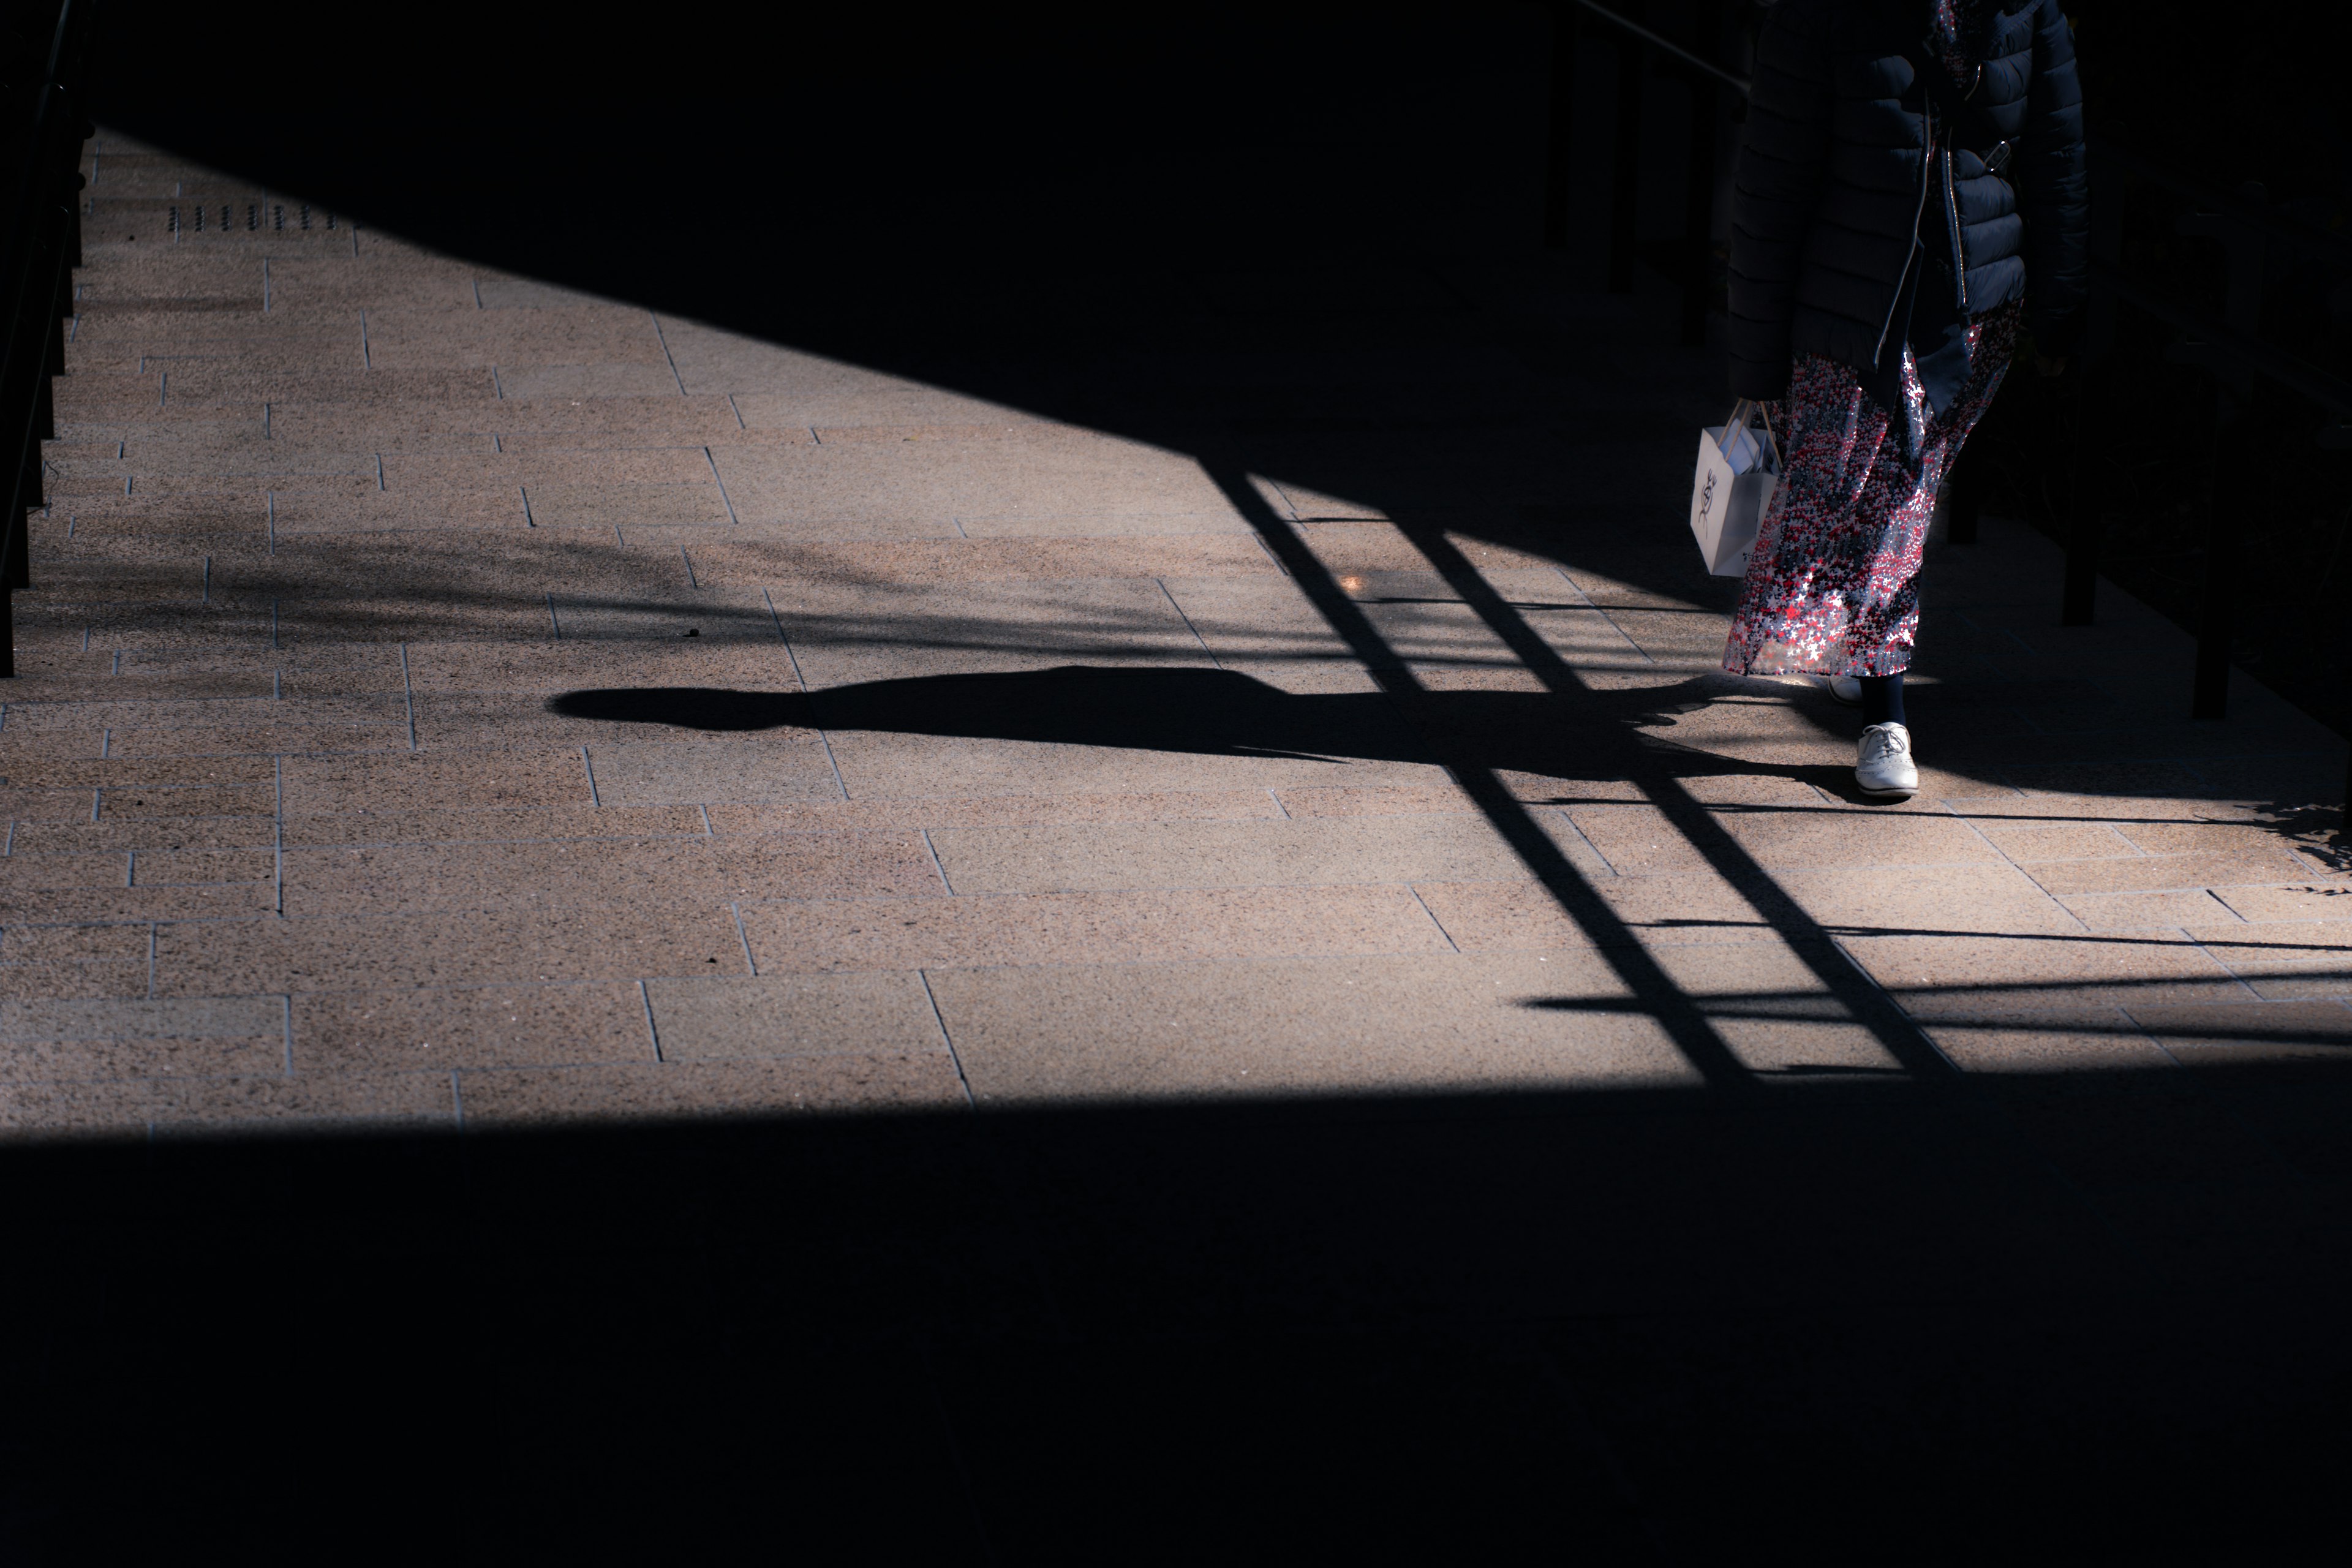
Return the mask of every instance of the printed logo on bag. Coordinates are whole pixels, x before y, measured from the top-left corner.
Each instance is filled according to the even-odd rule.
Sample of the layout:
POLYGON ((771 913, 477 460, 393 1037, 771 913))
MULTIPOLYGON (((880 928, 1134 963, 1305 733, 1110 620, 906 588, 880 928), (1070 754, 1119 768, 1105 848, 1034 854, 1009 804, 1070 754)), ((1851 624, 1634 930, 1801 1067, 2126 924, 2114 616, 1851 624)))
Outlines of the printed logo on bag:
POLYGON ((1717 482, 1717 474, 1710 470, 1706 476, 1699 501, 1698 511, 1699 519, 1703 521, 1709 515, 1713 495, 1717 482))

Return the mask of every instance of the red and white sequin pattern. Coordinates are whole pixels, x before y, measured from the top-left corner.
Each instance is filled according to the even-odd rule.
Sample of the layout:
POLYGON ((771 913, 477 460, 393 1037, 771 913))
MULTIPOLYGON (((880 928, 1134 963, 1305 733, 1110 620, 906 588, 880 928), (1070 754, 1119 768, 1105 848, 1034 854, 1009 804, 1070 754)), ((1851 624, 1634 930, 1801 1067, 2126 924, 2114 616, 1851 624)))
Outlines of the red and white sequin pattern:
POLYGON ((1933 0, 1930 8, 1930 30, 1945 65, 1958 89, 1964 93, 1973 89, 1980 64, 1969 56, 1963 43, 1963 35, 1972 37, 1981 34, 1985 7, 1981 0, 1933 0))
POLYGON ((1893 675, 1909 667, 1918 622, 1917 574, 1936 498, 1948 468, 1995 394, 2012 353, 2021 307, 2012 303, 1969 325, 1971 369, 1949 408, 1929 411, 1907 346, 1902 353, 1903 409, 1890 412, 1864 389, 1854 371, 1824 356, 1797 355, 1788 397, 1766 408, 1781 444, 1783 474, 1759 527, 1727 643, 1723 668, 1734 674, 1893 675))

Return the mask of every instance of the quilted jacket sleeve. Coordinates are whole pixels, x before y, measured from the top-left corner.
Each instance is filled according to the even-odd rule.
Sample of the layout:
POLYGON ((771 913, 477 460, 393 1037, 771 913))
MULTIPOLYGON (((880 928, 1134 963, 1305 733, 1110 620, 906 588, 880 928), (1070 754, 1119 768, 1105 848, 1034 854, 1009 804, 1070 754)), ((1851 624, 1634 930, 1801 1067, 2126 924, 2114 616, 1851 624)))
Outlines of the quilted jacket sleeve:
POLYGON ((1759 39, 1748 117, 1736 163, 1732 201, 1728 295, 1731 391, 1738 397, 1782 396, 1790 380, 1791 309, 1817 200, 1825 179, 1831 137, 1831 84, 1818 4, 1803 0, 1783 0, 1768 14, 1759 39))
POLYGON ((2028 119, 2021 146, 2020 204, 2026 221, 2027 320, 2038 347, 2048 354, 2068 353, 2081 332, 2088 285, 2088 195, 2081 86, 2071 36, 2058 0, 2041 0, 2035 22, 2032 78, 2029 90, 2028 119))

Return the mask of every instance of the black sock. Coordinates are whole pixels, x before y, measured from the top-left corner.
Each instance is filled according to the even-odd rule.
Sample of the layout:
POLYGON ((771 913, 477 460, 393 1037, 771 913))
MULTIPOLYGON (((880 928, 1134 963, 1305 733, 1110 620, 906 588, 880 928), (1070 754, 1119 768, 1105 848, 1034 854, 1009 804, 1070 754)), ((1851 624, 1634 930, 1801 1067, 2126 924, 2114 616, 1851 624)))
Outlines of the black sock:
POLYGON ((1891 722, 1907 726, 1903 692, 1903 675, 1899 672, 1888 677, 1859 677, 1864 726, 1891 722))

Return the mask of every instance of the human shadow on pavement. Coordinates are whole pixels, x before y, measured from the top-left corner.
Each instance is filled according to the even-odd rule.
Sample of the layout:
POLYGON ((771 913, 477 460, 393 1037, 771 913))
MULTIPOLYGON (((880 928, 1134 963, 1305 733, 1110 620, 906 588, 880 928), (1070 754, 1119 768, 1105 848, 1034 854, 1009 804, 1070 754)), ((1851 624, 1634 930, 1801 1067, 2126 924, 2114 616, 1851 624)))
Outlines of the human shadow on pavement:
POLYGON ((665 687, 583 689, 549 699, 548 710, 565 717, 719 732, 748 732, 783 728, 868 731, 1220 755, 1470 764, 1503 772, 1594 782, 1658 775, 1830 773, 1834 771, 1757 763, 1675 744, 1656 730, 1719 694, 1722 681, 1698 676, 1666 686, 1565 697, 1539 691, 1432 691, 1414 699, 1380 692, 1294 694, 1240 672, 1204 668, 1071 666, 1032 671, 943 675, 856 683, 808 693, 665 687))

